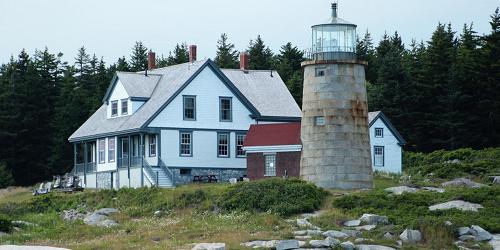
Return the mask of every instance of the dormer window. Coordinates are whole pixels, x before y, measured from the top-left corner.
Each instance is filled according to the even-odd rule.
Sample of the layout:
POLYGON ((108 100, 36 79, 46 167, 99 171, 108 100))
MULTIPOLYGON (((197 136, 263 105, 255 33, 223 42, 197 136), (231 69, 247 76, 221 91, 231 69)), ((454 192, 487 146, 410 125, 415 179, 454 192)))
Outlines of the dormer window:
POLYGON ((113 116, 113 117, 118 115, 118 101, 111 101, 111 116, 113 116))
POLYGON ((128 99, 122 99, 121 102, 121 115, 127 115, 128 113, 128 99))

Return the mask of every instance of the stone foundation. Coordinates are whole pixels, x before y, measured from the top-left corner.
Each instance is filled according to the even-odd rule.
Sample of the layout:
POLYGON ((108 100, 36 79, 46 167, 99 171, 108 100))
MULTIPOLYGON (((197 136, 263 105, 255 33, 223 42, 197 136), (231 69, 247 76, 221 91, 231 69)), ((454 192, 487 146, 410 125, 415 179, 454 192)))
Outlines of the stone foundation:
POLYGON ((170 167, 174 175, 175 185, 179 185, 192 183, 193 176, 209 175, 213 175, 217 176, 218 182, 229 182, 229 178, 233 178, 246 177, 247 173, 246 169, 232 169, 210 168, 176 168, 170 167), (181 169, 190 169, 190 174, 181 174, 181 169))

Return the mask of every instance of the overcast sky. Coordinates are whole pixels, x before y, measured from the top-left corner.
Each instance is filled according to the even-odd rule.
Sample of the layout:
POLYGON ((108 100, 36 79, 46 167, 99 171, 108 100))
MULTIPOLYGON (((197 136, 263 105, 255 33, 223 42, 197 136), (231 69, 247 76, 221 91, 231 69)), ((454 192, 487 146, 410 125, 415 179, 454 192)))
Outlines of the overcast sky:
MULTIPOLYGON (((141 41, 159 55, 167 55, 177 43, 184 42, 198 45, 198 59, 215 57, 216 43, 221 33, 227 33, 231 42, 235 44, 238 50, 245 50, 250 40, 260 34, 264 40, 274 51, 278 51, 280 46, 290 41, 302 49, 310 47, 310 26, 328 19, 330 12, 330 0, 324 0, 196 0, 60 0, 0 0, 0 63, 6 63, 12 55, 17 56, 21 49, 26 48, 30 54, 36 49, 43 49, 46 45, 52 53, 60 52, 64 53, 64 59, 72 62, 78 48, 85 45, 88 52, 104 58, 107 63, 114 63, 118 57, 129 54, 135 41, 141 41)), ((363 34, 368 28, 377 42, 385 32, 392 34, 398 30, 405 43, 409 43, 413 38, 419 41, 429 39, 438 22, 446 23, 451 22, 454 30, 461 31, 463 24, 473 22, 475 30, 480 34, 490 32, 489 17, 500 4, 497 0, 339 0, 339 16, 358 25, 358 33, 363 34)))

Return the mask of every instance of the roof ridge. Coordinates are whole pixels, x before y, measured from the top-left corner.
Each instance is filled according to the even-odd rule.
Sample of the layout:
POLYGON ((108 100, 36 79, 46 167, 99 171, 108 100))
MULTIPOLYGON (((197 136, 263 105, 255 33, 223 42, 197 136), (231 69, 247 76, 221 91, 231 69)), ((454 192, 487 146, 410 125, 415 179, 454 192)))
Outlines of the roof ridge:
POLYGON ((266 72, 273 71, 277 72, 277 70, 276 69, 260 70, 247 70, 235 69, 223 68, 219 68, 222 70, 238 71, 245 72, 266 72))
POLYGON ((211 59, 202 59, 204 60, 199 60, 192 62, 188 62, 177 64, 165 66, 166 67, 156 68, 149 71, 153 71, 163 69, 176 67, 185 66, 187 64, 202 63, 202 64, 206 61, 211 59))
MULTIPOLYGON (((146 76, 143 72, 145 71, 135 72, 120 71, 116 71, 116 73, 129 74, 133 75, 146 76)), ((148 77, 150 75, 156 76, 160 76, 161 78, 162 74, 148 73, 148 77)))

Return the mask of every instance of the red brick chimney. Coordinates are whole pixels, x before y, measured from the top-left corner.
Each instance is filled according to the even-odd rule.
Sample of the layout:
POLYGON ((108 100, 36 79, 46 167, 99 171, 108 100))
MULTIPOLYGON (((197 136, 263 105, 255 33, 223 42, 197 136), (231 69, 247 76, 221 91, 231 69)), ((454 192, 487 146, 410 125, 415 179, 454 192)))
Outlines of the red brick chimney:
POLYGON ((197 60, 197 46, 195 45, 190 45, 189 48, 189 62, 193 63, 194 62, 197 60))
POLYGON ((241 52, 240 55, 240 69, 244 71, 247 71, 249 68, 249 64, 248 60, 249 54, 246 52, 241 52))
POLYGON ((156 66, 155 53, 150 50, 148 53, 148 70, 151 70, 156 68, 156 66))

